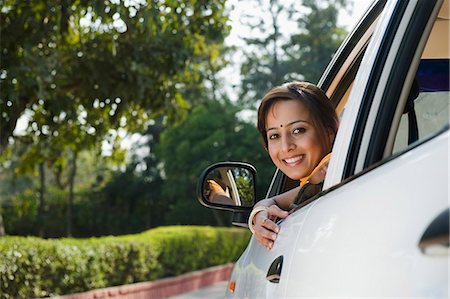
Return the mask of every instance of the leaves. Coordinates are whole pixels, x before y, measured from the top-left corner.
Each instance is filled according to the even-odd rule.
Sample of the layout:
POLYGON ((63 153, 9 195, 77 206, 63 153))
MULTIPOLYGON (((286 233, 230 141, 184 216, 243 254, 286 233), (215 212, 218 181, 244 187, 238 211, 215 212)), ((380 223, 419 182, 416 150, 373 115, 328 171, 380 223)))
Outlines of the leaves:
POLYGON ((0 33, 1 38, 0 83, 0 152, 5 155, 2 160, 14 168, 16 172, 22 174, 35 172, 36 165, 43 163, 54 172, 58 186, 66 187, 62 174, 71 177, 69 188, 74 187, 76 163, 68 163, 67 157, 75 156, 82 151, 94 151, 100 156, 103 142, 108 142, 112 148, 113 160, 125 161, 125 152, 120 148, 121 132, 144 132, 150 120, 162 115, 172 124, 185 116, 194 98, 205 92, 204 83, 209 78, 202 73, 213 64, 218 68, 223 64, 215 61, 220 54, 224 39, 228 32, 225 0, 198 1, 178 0, 165 1, 151 0, 146 1, 62 0, 11 1, 2 1, 0 33), (28 124, 22 132, 15 131, 19 118, 26 116, 28 124))
POLYGON ((262 12, 258 15, 249 16, 247 22, 248 26, 260 32, 257 38, 243 38, 247 45, 246 57, 241 67, 241 74, 243 78, 239 97, 243 104, 252 107, 267 91, 273 87, 292 80, 303 80, 316 83, 346 34, 345 30, 337 25, 338 10, 347 6, 347 0, 326 1, 318 0, 303 0, 300 4, 298 1, 291 4, 276 0, 269 1, 257 0, 258 8, 262 12), (295 26, 296 23, 298 28, 291 36, 286 36, 283 28, 295 26))
POLYGON ((240 108, 227 101, 223 103, 211 102, 206 105, 200 105, 194 108, 187 119, 172 128, 167 129, 161 136, 161 141, 156 151, 164 165, 165 178, 164 189, 167 199, 173 202, 180 200, 192 200, 196 198, 195 187, 200 172, 209 165, 221 161, 242 161, 254 164, 258 170, 258 195, 262 197, 265 192, 274 169, 267 154, 263 149, 258 132, 254 125, 238 119, 236 115, 240 108))
POLYGON ((33 114, 29 122, 38 124, 31 133, 38 135, 54 135, 53 139, 65 138, 60 134, 54 134, 55 130, 75 133, 60 144, 74 143, 73 148, 88 148, 102 140, 109 130, 124 127, 130 130, 143 130, 149 115, 164 114, 178 117, 178 109, 185 110, 187 106, 178 82, 188 83, 179 76, 187 70, 196 71, 195 64, 206 63, 198 59, 208 55, 217 57, 216 43, 221 44, 227 32, 225 24, 227 17, 224 10, 224 1, 168 1, 163 4, 158 1, 149 1, 145 3, 129 3, 125 1, 78 1, 72 5, 67 2, 43 1, 9 1, 2 10, 2 24, 1 28, 2 42, 1 83, 2 93, 0 104, 3 112, 1 116, 2 150, 7 146, 8 137, 16 137, 13 133, 18 118, 28 109, 33 114), (62 113, 66 116, 63 123, 54 122, 62 113), (81 113, 88 113, 83 122, 78 121, 81 113), (48 134, 42 131, 43 125, 48 127, 48 134), (75 109, 81 106, 85 112, 75 109), (62 128, 67 124, 71 129, 62 128), (88 133, 95 130, 95 135, 88 133))

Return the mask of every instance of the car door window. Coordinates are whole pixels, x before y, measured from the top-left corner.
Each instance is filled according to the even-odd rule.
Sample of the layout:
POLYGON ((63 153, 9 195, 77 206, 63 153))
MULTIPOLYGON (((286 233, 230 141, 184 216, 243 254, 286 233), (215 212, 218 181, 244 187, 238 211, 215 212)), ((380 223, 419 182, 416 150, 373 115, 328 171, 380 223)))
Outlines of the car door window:
POLYGON ((394 154, 398 153, 407 148, 412 143, 421 141, 430 137, 441 131, 449 122, 449 100, 450 96, 449 89, 449 33, 449 21, 448 8, 444 4, 433 26, 430 36, 429 36, 411 87, 410 97, 407 101, 405 107, 395 139, 392 152, 394 154))
MULTIPOLYGON (((381 0, 375 2, 368 10, 352 33, 351 32, 341 48, 336 53, 323 75, 318 84, 325 92, 332 102, 340 119, 343 114, 351 91, 353 87, 353 83, 359 68, 367 46, 374 31, 380 15, 386 3, 386 0, 381 0)), ((295 187, 299 186, 299 182, 290 179, 277 169, 271 184, 268 190, 266 197, 270 197, 287 191, 295 187)))
MULTIPOLYGON (((396 136, 388 140, 384 154, 384 158, 398 154, 436 135, 448 126, 449 122, 449 59, 450 55, 449 44, 449 20, 448 3, 444 3, 441 7, 437 16, 432 25, 431 31, 423 43, 425 44, 419 58, 411 62, 408 74, 414 74, 405 81, 403 89, 409 88, 409 93, 406 100, 403 100, 403 109, 397 110, 397 112, 402 111, 399 122, 395 124, 395 117, 391 129, 391 136, 396 136)), ((419 43, 417 48, 421 48, 421 43, 419 43)), ((423 34, 428 34, 426 29, 423 34)), ((400 99, 399 103, 400 107, 402 102, 400 99)))
POLYGON ((408 150, 441 131, 448 123, 448 83, 448 60, 449 56, 448 45, 449 40, 448 29, 448 2, 442 4, 443 1, 401 1, 391 8, 392 14, 378 49, 379 57, 374 62, 364 94, 363 99, 355 125, 342 179, 345 180, 385 163, 392 155, 408 150), (438 84, 438 77, 440 81, 445 83, 438 84))
MULTIPOLYGON (((380 51, 391 52, 390 47, 397 47, 392 69, 386 83, 374 83, 383 92, 380 106, 374 109, 372 105, 368 108, 375 110, 374 123, 368 123, 364 126, 359 126, 361 140, 353 139, 353 147, 348 154, 349 160, 342 176, 344 182, 381 164, 400 153, 413 147, 442 131, 449 123, 449 90, 448 86, 449 52, 449 29, 448 2, 432 1, 423 2, 419 1, 408 6, 401 1, 400 5, 404 5, 404 11, 415 10, 403 18, 407 28, 401 34, 393 27, 392 33, 400 43, 400 47, 394 40, 391 44, 382 44, 380 51), (412 104, 415 115, 417 124, 417 137, 412 136, 411 114, 406 106, 412 104), (417 93, 412 101, 406 100, 414 83, 418 85, 417 93), (368 137, 364 137, 369 126, 368 137), (360 163, 357 159, 362 159, 360 163)), ((355 65, 354 72, 347 72, 347 76, 342 76, 338 84, 333 84, 341 90, 326 91, 335 103, 341 115, 345 109, 346 97, 353 87, 354 78, 358 71, 361 56, 355 55, 355 65), (344 101, 338 102, 335 97, 338 93, 344 101)), ((288 179, 283 178, 284 186, 292 187, 288 179)), ((363 55, 367 45, 358 50, 363 55)), ((381 73, 384 67, 377 66, 381 73)))
MULTIPOLYGON (((448 5, 448 1, 412 1, 391 1, 392 14, 385 14, 386 20, 393 21, 375 47, 366 49, 376 53, 384 52, 386 55, 367 68, 367 76, 359 76, 354 83, 367 88, 356 95, 364 94, 353 114, 348 113, 352 106, 346 107, 343 123, 348 126, 349 120, 357 124, 355 130, 339 140, 351 150, 334 149, 334 158, 342 150, 341 159, 329 168, 338 169, 333 185, 308 207, 307 218, 296 240, 296 252, 300 253, 290 266, 301 279, 295 281, 287 291, 286 297, 398 298, 407 296, 448 298, 448 246, 443 246, 443 253, 439 256, 424 255, 419 248, 419 241, 434 219, 448 208, 448 151, 449 97, 448 86, 449 58, 448 5), (416 113, 417 135, 412 132, 414 128, 411 111, 416 113), (436 34, 437 23, 443 23, 446 30, 436 34), (442 4, 443 9, 436 20, 437 11, 442 4), (310 271, 310 269, 326 269, 326 271, 310 271)), ((357 98, 353 92, 348 102, 357 98)))
POLYGON ((448 77, 449 59, 428 59, 421 61, 414 83, 414 89, 417 89, 416 97, 408 103, 407 111, 402 115, 399 127, 396 136, 392 153, 395 154, 404 150, 411 144, 415 142, 419 142, 432 136, 443 129, 449 122, 449 90, 448 77))

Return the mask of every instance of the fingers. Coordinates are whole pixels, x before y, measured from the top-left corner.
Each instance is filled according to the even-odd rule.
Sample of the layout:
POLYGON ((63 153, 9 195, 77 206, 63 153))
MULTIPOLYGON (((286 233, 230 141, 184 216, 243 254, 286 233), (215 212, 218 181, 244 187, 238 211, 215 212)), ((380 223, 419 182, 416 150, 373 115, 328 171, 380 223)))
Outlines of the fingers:
POLYGON ((266 237, 274 240, 276 239, 276 234, 278 234, 279 230, 279 226, 272 220, 270 218, 265 218, 260 225, 260 227, 264 229, 264 232, 268 231, 274 233, 275 235, 273 236, 264 236, 266 237))
POLYGON ((277 237, 277 233, 265 227, 266 223, 271 222, 270 220, 266 218, 266 220, 263 225, 259 225, 255 226, 255 236, 258 242, 262 245, 268 250, 272 249, 272 248, 277 237))
POLYGON ((268 212, 269 216, 267 217, 272 220, 273 220, 277 218, 285 218, 288 216, 288 212, 283 210, 276 205, 273 205, 269 207, 268 212))
POLYGON ((218 192, 223 192, 223 189, 216 181, 212 180, 208 180, 209 186, 210 184, 210 188, 213 192, 220 193, 218 192))
POLYGON ((285 211, 281 210, 277 205, 272 206, 266 211, 258 213, 255 218, 255 225, 254 227, 255 231, 254 235, 259 243, 269 250, 273 247, 274 243, 277 238, 280 227, 274 222, 276 218, 286 218, 289 214, 285 211))

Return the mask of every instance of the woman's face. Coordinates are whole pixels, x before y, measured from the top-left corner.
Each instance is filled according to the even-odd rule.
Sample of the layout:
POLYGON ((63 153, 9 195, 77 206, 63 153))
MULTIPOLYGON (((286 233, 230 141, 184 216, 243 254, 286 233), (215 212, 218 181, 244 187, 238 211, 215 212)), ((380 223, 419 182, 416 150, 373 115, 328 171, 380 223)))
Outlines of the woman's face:
POLYGON ((297 100, 279 100, 270 108, 266 117, 266 128, 269 154, 274 164, 291 179, 298 180, 310 174, 318 164, 325 154, 322 149, 318 138, 316 129, 312 124, 309 111, 301 101, 297 100))

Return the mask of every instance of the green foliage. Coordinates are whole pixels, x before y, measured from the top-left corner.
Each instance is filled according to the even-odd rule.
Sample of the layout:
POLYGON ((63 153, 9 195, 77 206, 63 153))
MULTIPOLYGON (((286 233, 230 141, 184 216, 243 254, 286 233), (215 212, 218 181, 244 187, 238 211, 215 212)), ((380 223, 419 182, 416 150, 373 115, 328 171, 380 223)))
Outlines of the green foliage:
POLYGON ((299 29, 299 33, 292 35, 288 43, 283 46, 287 56, 289 59, 283 63, 283 68, 289 76, 289 81, 299 77, 311 82, 317 83, 326 67, 331 60, 334 53, 340 45, 347 34, 346 30, 337 25, 339 9, 346 7, 347 0, 320 1, 314 0, 304 0, 303 5, 308 8, 310 12, 305 16, 297 19, 299 29))
MULTIPOLYGON (((6 233, 14 235, 37 235, 45 237, 58 237, 65 236, 66 208, 67 191, 58 186, 64 183, 62 179, 58 180, 53 172, 48 171, 45 180, 45 203, 41 208, 39 181, 31 174, 15 174, 15 166, 0 171, 0 204, 5 221, 6 233)), ((129 226, 122 224, 116 226, 123 228, 128 228, 131 230, 114 232, 107 229, 109 222, 104 218, 111 216, 102 212, 103 206, 110 207, 105 199, 108 194, 101 191, 106 188, 107 181, 111 181, 112 174, 111 165, 106 163, 103 159, 95 159, 94 152, 81 152, 79 160, 80 176, 77 180, 77 187, 75 194, 73 209, 73 235, 79 237, 110 234, 130 233, 144 230, 150 227, 142 224, 137 227, 131 225, 133 221, 123 220, 129 226)), ((143 219, 137 212, 136 219, 143 219)))
POLYGON ((169 276, 178 275, 194 269, 200 269, 215 265, 223 264, 228 262, 235 261, 243 251, 249 240, 250 235, 246 229, 236 228, 221 228, 186 226, 187 228, 180 226, 178 227, 162 227, 152 230, 152 238, 158 241, 160 246, 164 249, 159 257, 159 261, 164 267, 164 276, 169 276))
POLYGON ((242 177, 237 177, 236 181, 236 185, 238 189, 239 193, 239 197, 241 201, 243 206, 251 206, 252 204, 253 190, 251 185, 251 181, 242 177))
POLYGON ((181 92, 188 87, 193 87, 201 81, 200 66, 206 57, 216 57, 228 29, 225 24, 228 18, 225 12, 224 1, 161 1, 150 0, 145 3, 124 1, 78 1, 74 3, 42 0, 30 1, 3 1, 1 13, 2 18, 1 29, 2 42, 1 79, 2 94, 0 104, 3 112, 1 116, 2 149, 15 128, 16 121, 26 108, 30 110, 30 122, 36 124, 28 126, 29 138, 47 142, 49 146, 56 142, 55 149, 66 143, 83 144, 103 138, 111 128, 125 127, 130 130, 141 128, 150 115, 160 112, 174 117, 187 108, 181 92))
POLYGON ((249 239, 249 234, 247 230, 235 228, 219 228, 187 226, 157 228, 137 235, 84 239, 71 239, 47 240, 31 237, 0 237, 0 276, 1 298, 32 298, 67 294, 111 286, 158 279, 233 261, 241 254, 249 239))
MULTIPOLYGON (((206 166, 219 161, 242 161, 251 163, 257 167, 257 199, 264 196, 274 169, 267 154, 262 148, 256 127, 236 116, 242 108, 220 99, 222 91, 215 74, 225 65, 223 41, 229 30, 224 0, 112 1, 3 0, 1 9, 0 110, 0 164, 7 167, 0 171, 0 234, 2 214, 8 234, 63 236, 65 232, 67 201, 70 188, 74 188, 72 236, 81 236, 131 233, 162 224, 230 224, 224 213, 205 209, 194 200, 198 175, 206 166), (148 141, 149 155, 132 157, 125 169, 115 167, 125 162, 125 152, 120 146, 118 131, 143 132, 148 141), (21 137, 13 134, 17 119, 26 114, 29 122, 21 137), (103 159, 101 146, 105 140, 112 146, 110 159, 103 159)), ((289 8, 284 1, 257 1, 257 6, 267 8, 270 18, 253 17, 251 26, 263 33, 258 38, 246 39, 245 53, 247 58, 242 67, 243 84, 240 99, 252 107, 260 96, 273 86, 292 79, 304 79, 315 82, 343 36, 343 30, 336 25, 337 9, 346 6, 347 0, 304 0, 289 8), (288 38, 278 28, 285 16, 298 24, 298 33, 288 38)))
MULTIPOLYGON (((267 154, 262 147, 258 133, 254 125, 237 118, 239 108, 231 103, 211 102, 194 108, 189 117, 179 122, 176 126, 165 131, 161 118, 149 126, 145 138, 149 141, 143 146, 148 146, 150 152, 143 157, 134 156, 125 169, 113 172, 111 163, 102 158, 98 158, 94 150, 80 152, 78 160, 79 175, 77 179, 72 211, 72 236, 81 237, 128 234, 165 224, 231 225, 230 212, 212 211, 203 207, 197 202, 195 193, 198 176, 205 167, 213 163, 226 160, 243 161, 254 164, 258 171, 257 183, 258 199, 263 198, 273 172, 273 166, 267 154)), ((46 178, 45 204, 43 217, 39 217, 39 182, 29 174, 14 177, 13 167, 1 173, 0 185, 5 193, 2 197, 3 212, 7 234, 20 235, 39 235, 47 237, 58 237, 65 236, 66 204, 67 191, 58 187, 56 173, 48 171, 46 178)), ((62 172, 60 181, 65 181, 66 174, 62 172)), ((135 151, 141 150, 138 146, 135 151)))
POLYGON ((172 128, 165 131, 162 135, 160 144, 157 148, 157 152, 164 164, 164 168, 167 184, 165 190, 170 199, 176 198, 181 199, 185 198, 190 199, 195 197, 195 185, 202 170, 209 165, 221 161, 241 161, 254 164, 259 172, 260 186, 265 189, 272 174, 273 170, 268 154, 264 150, 260 141, 260 136, 254 125, 239 119, 237 115, 239 108, 229 102, 212 102, 205 105, 199 105, 192 110, 189 117, 172 128))
POLYGON ((245 24, 251 29, 260 33, 257 38, 243 38, 247 45, 244 49, 245 59, 241 67, 242 84, 239 98, 243 103, 252 107, 270 88, 292 80, 303 80, 315 83, 319 80, 321 75, 346 34, 345 30, 337 25, 337 20, 339 9, 346 8, 348 0, 317 0, 287 1, 273 0, 269 1, 261 0, 254 0, 255 10, 262 13, 248 15, 245 24), (288 23, 290 27, 297 25, 297 29, 294 34, 286 35, 283 31, 282 23, 288 23))
MULTIPOLYGON (((221 223, 217 223, 215 216, 213 211, 202 206, 194 198, 191 200, 177 200, 174 204, 170 206, 170 210, 166 212, 165 217, 165 223, 171 225, 183 225, 187 224, 196 225, 209 225, 213 224, 218 225, 230 225, 232 221, 224 221, 221 223)), ((225 215, 220 217, 226 217, 225 215)), ((223 212, 220 214, 224 214, 223 212)))
MULTIPOLYGON (((221 161, 241 161, 250 163, 256 166, 258 172, 257 189, 259 198, 263 197, 274 169, 267 154, 261 144, 259 134, 254 125, 239 119, 237 114, 240 108, 227 101, 223 102, 211 102, 204 105, 199 105, 195 107, 187 118, 173 127, 168 129, 162 134, 160 143, 156 150, 164 166, 165 179, 163 187, 163 196, 170 204, 186 200, 187 204, 177 204, 177 206, 198 205, 196 201, 196 186, 199 175, 208 165, 221 161)), ((203 215, 188 215, 193 220, 203 215)))
POLYGON ((285 38, 280 30, 280 25, 284 20, 283 12, 287 9, 283 1, 275 0, 266 1, 264 0, 254 0, 252 3, 255 9, 248 13, 242 21, 243 25, 249 27, 253 32, 257 32, 256 37, 243 37, 247 46, 242 49, 245 59, 241 65, 241 88, 239 98, 244 104, 252 104, 259 99, 271 88, 283 82, 286 73, 282 66, 282 62, 285 58, 281 46, 285 42, 285 38))
MULTIPOLYGON (((170 122, 184 116, 190 105, 190 91, 204 90, 204 82, 211 79, 202 73, 212 65, 216 71, 222 67, 220 56, 224 39, 230 29, 226 24, 228 17, 225 8, 225 0, 212 1, 189 1, 185 0, 165 1, 152 0, 144 1, 112 1, 96 0, 92 1, 26 0, 4 0, 0 14, 1 57, 0 62, 0 149, 2 163, 13 153, 18 153, 15 169, 19 173, 34 173, 38 165, 42 171, 43 164, 53 172, 67 174, 67 183, 58 186, 68 189, 67 203, 67 233, 71 235, 72 192, 77 174, 77 156, 83 150, 96 150, 99 156, 102 144, 106 140, 112 147, 112 159, 123 163, 126 153, 120 148, 120 131, 131 132, 142 131, 153 117, 164 114, 170 122), (25 130, 19 134, 15 133, 17 121, 22 116, 26 116, 28 124, 25 130)), ((41 212, 46 201, 45 193, 41 191, 41 212)), ((46 186, 42 183, 39 190, 45 190, 46 186)), ((45 181, 41 170, 41 182, 45 181)))
MULTIPOLYGON (((153 185, 143 181, 138 177, 128 174, 120 174, 104 189, 80 192, 76 194, 73 206, 73 236, 82 237, 135 233, 164 223, 164 213, 167 208, 163 200, 158 197, 151 197, 143 191, 153 185)), ((46 211, 41 221, 38 216, 38 198, 33 189, 28 189, 13 196, 4 204, 2 212, 4 216, 6 231, 12 235, 39 235, 40 229, 45 232, 44 237, 60 237, 65 236, 65 226, 66 212, 65 193, 58 189, 52 188, 47 191, 46 211)))

